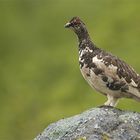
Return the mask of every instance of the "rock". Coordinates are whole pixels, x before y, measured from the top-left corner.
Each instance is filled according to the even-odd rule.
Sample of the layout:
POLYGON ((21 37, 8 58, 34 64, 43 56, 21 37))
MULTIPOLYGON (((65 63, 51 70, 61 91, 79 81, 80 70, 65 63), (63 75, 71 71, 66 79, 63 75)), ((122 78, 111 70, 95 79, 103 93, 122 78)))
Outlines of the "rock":
POLYGON ((94 108, 86 111, 81 114, 68 118, 60 120, 57 122, 50 124, 41 134, 37 136, 34 140, 140 140, 140 114, 135 112, 125 111, 120 110, 115 108, 107 107, 103 107, 99 108, 94 108))

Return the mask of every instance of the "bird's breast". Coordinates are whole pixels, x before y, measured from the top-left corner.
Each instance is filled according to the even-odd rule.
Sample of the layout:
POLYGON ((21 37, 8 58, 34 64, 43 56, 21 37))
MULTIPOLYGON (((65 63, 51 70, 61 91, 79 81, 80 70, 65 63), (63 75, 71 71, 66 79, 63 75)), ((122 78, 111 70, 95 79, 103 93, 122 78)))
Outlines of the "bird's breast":
POLYGON ((102 71, 101 69, 97 68, 97 66, 92 60, 94 59, 89 57, 87 58, 79 57, 80 70, 84 78, 89 84, 92 88, 94 88, 99 91, 103 93, 105 93, 102 91, 105 91, 106 87, 106 82, 103 81, 100 75, 99 75, 102 71))

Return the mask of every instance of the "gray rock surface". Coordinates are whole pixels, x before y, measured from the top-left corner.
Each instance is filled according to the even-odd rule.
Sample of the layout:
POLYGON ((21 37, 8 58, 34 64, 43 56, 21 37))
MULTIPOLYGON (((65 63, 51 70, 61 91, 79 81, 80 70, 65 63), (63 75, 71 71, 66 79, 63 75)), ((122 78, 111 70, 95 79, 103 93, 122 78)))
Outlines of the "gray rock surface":
POLYGON ((100 108, 94 108, 86 111, 81 114, 68 118, 60 120, 57 122, 50 124, 42 133, 37 136, 34 140, 140 140, 140 114, 135 112, 123 111, 115 108, 107 107, 102 107, 100 108))

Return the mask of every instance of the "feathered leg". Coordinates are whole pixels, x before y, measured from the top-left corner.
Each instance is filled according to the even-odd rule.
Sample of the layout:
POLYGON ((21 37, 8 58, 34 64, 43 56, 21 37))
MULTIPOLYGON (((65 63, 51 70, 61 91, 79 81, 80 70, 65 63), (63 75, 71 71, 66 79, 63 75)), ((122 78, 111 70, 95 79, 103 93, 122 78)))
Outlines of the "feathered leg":
POLYGON ((106 106, 110 106, 115 107, 117 104, 118 100, 119 99, 108 94, 107 96, 108 100, 103 104, 106 106))

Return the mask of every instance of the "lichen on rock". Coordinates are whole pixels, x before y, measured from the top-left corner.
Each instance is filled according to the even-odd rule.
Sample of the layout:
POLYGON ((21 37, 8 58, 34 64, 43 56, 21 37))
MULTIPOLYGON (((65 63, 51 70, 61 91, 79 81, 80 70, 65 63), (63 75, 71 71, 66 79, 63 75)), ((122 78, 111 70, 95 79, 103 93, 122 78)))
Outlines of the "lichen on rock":
POLYGON ((114 108, 106 107, 102 107, 100 108, 94 108, 86 111, 78 115, 68 118, 60 120, 59 121, 49 125, 41 134, 37 136, 34 140, 140 140, 140 114, 135 112, 124 111, 114 108))

